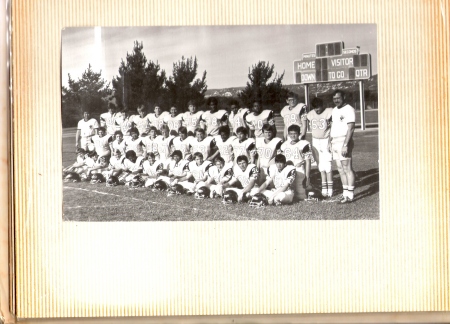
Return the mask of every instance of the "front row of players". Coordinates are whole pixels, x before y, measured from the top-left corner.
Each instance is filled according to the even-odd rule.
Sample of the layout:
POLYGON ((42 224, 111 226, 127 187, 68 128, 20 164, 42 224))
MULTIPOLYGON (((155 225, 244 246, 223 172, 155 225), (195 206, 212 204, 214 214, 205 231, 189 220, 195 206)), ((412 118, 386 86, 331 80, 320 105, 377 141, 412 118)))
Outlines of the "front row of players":
MULTIPOLYGON (((219 150, 220 155, 213 158, 213 162, 204 159, 204 154, 200 152, 192 152, 192 161, 187 160, 189 153, 176 149, 167 160, 160 159, 160 155, 150 152, 144 155, 139 155, 133 150, 129 150, 124 154, 117 148, 108 163, 107 157, 98 155, 96 151, 89 152, 79 149, 76 163, 64 169, 64 182, 90 181, 92 183, 106 182, 107 186, 127 185, 131 188, 145 187, 151 188, 155 191, 168 191, 168 195, 183 194, 193 195, 197 198, 211 198, 222 197, 223 203, 229 203, 250 201, 253 205, 258 206, 268 204, 280 205, 307 198, 305 188, 309 188, 309 174, 313 158, 309 142, 299 140, 300 130, 298 126, 292 125, 288 132, 291 140, 284 143, 278 138, 274 137, 273 131, 268 124, 264 130, 265 138, 257 139, 257 143, 241 135, 234 139, 239 144, 245 143, 244 148, 235 159, 226 155, 222 157, 223 151, 219 150)), ((223 142, 229 140, 222 138, 223 142)))

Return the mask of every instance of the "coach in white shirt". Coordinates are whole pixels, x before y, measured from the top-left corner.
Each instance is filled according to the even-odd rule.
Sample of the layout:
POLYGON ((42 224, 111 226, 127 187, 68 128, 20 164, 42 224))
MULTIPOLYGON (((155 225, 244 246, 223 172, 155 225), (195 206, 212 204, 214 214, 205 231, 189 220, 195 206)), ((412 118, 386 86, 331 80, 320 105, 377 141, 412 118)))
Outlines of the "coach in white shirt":
POLYGON ((90 115, 88 111, 83 111, 83 119, 78 122, 77 130, 76 135, 76 148, 81 148, 88 151, 88 144, 91 140, 92 136, 96 135, 99 125, 96 119, 93 118, 89 119, 90 115))

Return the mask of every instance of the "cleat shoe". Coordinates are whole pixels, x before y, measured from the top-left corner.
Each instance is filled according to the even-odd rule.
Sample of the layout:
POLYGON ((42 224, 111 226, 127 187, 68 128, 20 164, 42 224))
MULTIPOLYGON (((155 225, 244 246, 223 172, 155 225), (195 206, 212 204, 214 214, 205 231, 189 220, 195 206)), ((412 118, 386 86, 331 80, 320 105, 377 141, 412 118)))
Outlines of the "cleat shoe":
POLYGON ((342 197, 344 198, 337 203, 342 204, 344 204, 353 202, 353 199, 351 199, 347 197, 342 197))
POLYGON ((344 197, 341 193, 340 195, 333 197, 327 197, 327 198, 323 200, 323 202, 328 203, 339 202, 344 199, 344 197))

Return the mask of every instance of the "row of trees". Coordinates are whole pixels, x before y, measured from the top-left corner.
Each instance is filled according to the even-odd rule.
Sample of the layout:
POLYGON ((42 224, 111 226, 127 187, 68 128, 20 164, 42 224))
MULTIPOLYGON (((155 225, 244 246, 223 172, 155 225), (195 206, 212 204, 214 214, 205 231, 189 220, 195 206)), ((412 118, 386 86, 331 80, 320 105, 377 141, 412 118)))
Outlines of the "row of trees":
MULTIPOLYGON (((121 61, 118 71, 119 72, 110 83, 103 79, 100 72, 94 72, 90 64, 78 80, 73 80, 69 74, 68 87, 62 86, 62 114, 64 127, 72 125, 79 119, 82 110, 87 109, 95 116, 107 110, 108 105, 112 105, 119 109, 124 107, 134 111, 138 106, 143 105, 149 110, 157 104, 161 106, 166 110, 171 106, 176 106, 180 112, 186 111, 188 101, 193 99, 200 108, 204 104, 207 87, 205 70, 198 78, 198 62, 196 57, 183 58, 173 64, 172 76, 167 77, 166 72, 160 68, 158 63, 147 59, 143 51, 143 44, 135 40, 132 52, 127 54, 126 59, 121 61)), ((239 96, 244 105, 249 106, 253 100, 260 100, 265 105, 273 105, 285 100, 288 91, 281 86, 284 74, 278 75, 274 70, 274 65, 261 61, 249 68, 248 76, 249 80, 245 88, 239 96)))

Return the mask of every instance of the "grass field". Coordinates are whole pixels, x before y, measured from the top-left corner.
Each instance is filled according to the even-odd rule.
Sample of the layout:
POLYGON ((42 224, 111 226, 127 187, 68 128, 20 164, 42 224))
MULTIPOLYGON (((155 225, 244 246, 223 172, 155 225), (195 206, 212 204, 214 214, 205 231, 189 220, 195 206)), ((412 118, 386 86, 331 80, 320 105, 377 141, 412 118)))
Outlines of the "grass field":
MULTIPOLYGON (((165 193, 156 192, 143 188, 131 190, 124 186, 112 187, 106 187, 104 183, 100 184, 78 183, 63 183, 63 208, 64 220, 71 221, 181 221, 196 220, 200 221, 217 220, 312 220, 379 219, 379 188, 378 147, 378 129, 371 129, 364 131, 356 131, 354 135, 355 145, 353 157, 353 165, 357 176, 354 203, 341 205, 335 203, 311 202, 300 202, 290 205, 276 207, 271 206, 261 209, 250 208, 247 204, 223 205, 219 199, 196 200, 191 196, 179 196, 167 197, 165 193)), ((63 167, 71 164, 75 160, 74 129, 63 130, 63 167)), ((320 175, 314 167, 311 173, 312 184, 316 187, 320 188, 320 175)), ((334 187, 340 191, 342 187, 338 173, 335 169, 333 162, 333 171, 334 187)), ((310 133, 307 137, 310 141, 310 133)))

